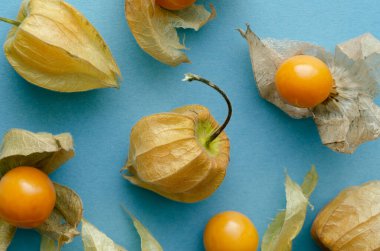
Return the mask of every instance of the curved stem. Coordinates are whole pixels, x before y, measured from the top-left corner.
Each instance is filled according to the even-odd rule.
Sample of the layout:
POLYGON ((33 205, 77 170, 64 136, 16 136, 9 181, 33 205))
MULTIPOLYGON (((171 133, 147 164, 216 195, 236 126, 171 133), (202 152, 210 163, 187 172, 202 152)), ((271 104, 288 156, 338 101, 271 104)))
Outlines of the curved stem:
POLYGON ((221 134, 228 124, 231 118, 232 114, 232 105, 227 95, 216 85, 210 81, 200 76, 194 74, 188 73, 190 74, 185 74, 185 78, 182 80, 185 81, 191 82, 195 80, 203 83, 209 86, 221 94, 225 100, 227 104, 228 108, 228 114, 224 122, 220 127, 216 129, 207 141, 205 146, 209 146, 211 142, 212 142, 221 134))
POLYGON ((6 18, 0 17, 0 21, 10 24, 17 26, 18 26, 22 23, 19 21, 6 18))

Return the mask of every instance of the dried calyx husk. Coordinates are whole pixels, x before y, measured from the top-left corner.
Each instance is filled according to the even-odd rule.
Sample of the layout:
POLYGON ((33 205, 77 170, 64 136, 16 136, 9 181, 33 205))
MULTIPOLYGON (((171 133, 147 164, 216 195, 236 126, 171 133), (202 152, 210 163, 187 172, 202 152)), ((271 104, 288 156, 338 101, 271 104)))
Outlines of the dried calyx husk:
MULTIPOLYGON (((10 170, 19 166, 32 166, 39 169, 48 174, 52 173, 63 164, 74 156, 73 141, 72 136, 68 133, 54 135, 47 133, 33 133, 25 130, 17 129, 11 129, 4 137, 0 152, 0 179, 10 170)), ((54 210, 48 219, 41 225, 35 229, 43 236, 51 239, 59 247, 66 243, 71 242, 73 238, 79 234, 77 227, 82 218, 82 202, 79 196, 71 189, 60 184, 54 183, 56 194, 56 202, 54 210)), ((6 250, 10 243, 17 228, 1 220, 0 221, 0 251, 6 250)))
POLYGON ((301 186, 294 182, 287 174, 285 183, 286 193, 286 209, 279 212, 267 229, 263 237, 261 248, 262 251, 288 251, 292 250, 292 242, 297 236, 303 227, 309 202, 309 199, 315 188, 318 182, 318 175, 314 166, 312 166, 311 170, 307 173, 301 186))
POLYGON ((189 63, 190 61, 187 56, 183 51, 186 47, 179 40, 176 28, 193 29, 197 31, 210 20, 214 18, 216 14, 214 7, 210 4, 211 12, 207 11, 204 6, 195 4, 183 10, 175 11, 166 10, 155 3, 155 0, 125 0, 125 15, 132 33, 140 47, 151 56, 161 62, 172 66, 176 66, 182 63, 189 63))
POLYGON ((0 21, 6 22, 13 25, 4 44, 5 55, 12 67, 27 81, 40 87, 59 92, 74 92, 85 91, 100 88, 119 87, 118 79, 120 75, 120 71, 107 45, 96 30, 83 15, 72 6, 61 0, 23 0, 20 10, 16 21, 0 17, 0 21))
MULTIPOLYGON (((125 248, 117 244, 93 225, 87 221, 83 219, 82 222, 82 238, 84 249, 86 251, 105 251, 103 250, 112 251, 126 251, 125 248)), ((163 250, 161 246, 158 242, 144 225, 124 207, 123 207, 125 211, 130 217, 135 228, 137 232, 140 237, 142 251, 161 251, 163 250)), ((54 248, 53 243, 50 243, 50 249, 40 250, 43 251, 50 251, 54 248)))
MULTIPOLYGON (((117 244, 93 225, 86 220, 84 218, 82 221, 82 231, 81 231, 84 250, 87 251, 101 251, 105 250, 110 251, 125 251, 127 250, 117 244)), ((48 251, 48 249, 45 250, 48 251)))
POLYGON ((345 153, 353 153, 359 145, 367 141, 377 139, 380 135, 380 108, 373 101, 377 93, 378 85, 380 81, 380 69, 379 65, 380 55, 380 41, 370 34, 363 35, 338 45, 333 55, 322 48, 306 42, 268 39, 262 41, 248 26, 246 31, 239 30, 241 34, 248 42, 252 64, 257 86, 262 97, 275 105, 290 116, 298 119, 302 118, 313 117, 318 129, 323 144, 335 151, 345 153), (281 99, 275 85, 275 74, 282 62, 295 55, 309 55, 317 57, 327 64, 334 78, 334 89, 327 100, 311 109, 294 107, 281 99))
POLYGON ((350 187, 344 190, 323 209, 321 211, 316 218, 312 227, 312 236, 325 250, 344 251, 359 250, 374 251, 380 249, 380 181, 372 181, 359 186, 350 187))
POLYGON ((123 176, 132 183, 136 185, 152 191, 172 200, 191 203, 206 199, 217 189, 224 179, 230 156, 230 142, 224 131, 232 115, 232 109, 231 104, 224 92, 208 80, 193 74, 186 74, 185 81, 200 81, 210 86, 219 92, 227 102, 229 111, 226 119, 222 126, 219 126, 206 107, 199 105, 190 105, 178 108, 170 112, 155 114, 142 118, 132 129, 130 136, 130 145, 128 161, 124 169, 130 172, 123 176))

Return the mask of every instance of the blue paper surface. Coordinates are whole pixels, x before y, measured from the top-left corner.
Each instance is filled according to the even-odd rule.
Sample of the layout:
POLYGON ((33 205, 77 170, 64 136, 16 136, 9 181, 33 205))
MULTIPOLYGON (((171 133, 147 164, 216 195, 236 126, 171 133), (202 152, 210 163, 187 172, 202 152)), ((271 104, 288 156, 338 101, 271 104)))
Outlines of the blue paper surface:
MULTIPOLYGON (((139 250, 140 241, 129 219, 119 205, 124 204, 147 226, 167 251, 186 251, 203 250, 202 233, 205 225, 211 216, 224 210, 237 210, 250 217, 262 236, 267 226, 278 210, 285 207, 284 169, 299 183, 311 165, 315 164, 320 175, 320 181, 311 201, 316 210, 308 212, 306 223, 301 233, 294 242, 294 250, 320 250, 309 235, 312 222, 318 211, 343 188, 380 178, 380 140, 363 144, 354 155, 344 155, 333 152, 321 144, 317 130, 312 120, 294 120, 258 96, 252 72, 247 43, 235 29, 245 27, 245 23, 250 23, 254 31, 262 37, 286 38, 309 41, 333 50, 336 44, 369 31, 380 38, 380 3, 376 0, 336 0, 332 1, 274 0, 261 1, 257 0, 214 0, 218 17, 198 32, 186 31, 186 45, 192 49, 187 52, 193 63, 173 68, 159 63, 139 48, 130 32, 124 16, 124 4, 122 0, 68 0, 91 21, 109 45, 121 69, 123 77, 121 90, 98 90, 85 93, 63 94, 48 91, 29 84, 16 74, 1 52, 0 59, 0 135, 12 128, 21 128, 37 132, 44 131, 53 133, 72 132, 75 142, 76 156, 51 176, 53 180, 71 187, 79 193, 84 203, 84 216, 116 242, 130 250, 139 250), (195 204, 182 204, 170 201, 153 193, 134 186, 122 179, 119 171, 127 158, 130 129, 142 116, 165 111, 187 104, 198 103, 207 106, 219 121, 224 120, 227 110, 222 98, 216 93, 204 86, 183 84, 180 80, 187 71, 199 74, 215 82, 228 93, 234 108, 234 113, 230 124, 226 131, 231 141, 231 161, 225 181, 217 192, 208 200, 195 204)), ((39 235, 33 231, 19 230, 9 250, 14 251, 39 251, 39 235)), ((0 16, 15 17, 21 1, 1 0, 0 16)), ((62 250, 83 250, 79 236, 73 243, 66 246, 62 250)), ((0 27, 0 41, 5 41, 9 26, 1 22, 0 27)))

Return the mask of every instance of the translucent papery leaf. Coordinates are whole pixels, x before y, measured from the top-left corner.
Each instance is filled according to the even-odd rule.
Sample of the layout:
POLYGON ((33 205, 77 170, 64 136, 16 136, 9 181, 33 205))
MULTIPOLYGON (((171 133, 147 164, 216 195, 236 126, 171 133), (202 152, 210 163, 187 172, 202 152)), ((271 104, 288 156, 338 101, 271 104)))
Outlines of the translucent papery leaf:
POLYGON ((307 174, 305 177, 303 182, 301 186, 303 192, 307 199, 308 198, 309 198, 317 185, 319 177, 318 176, 315 166, 313 165, 311 169, 307 174))
POLYGON ((82 222, 82 239, 85 251, 127 251, 127 250, 120 246, 116 244, 107 236, 94 226, 90 223, 83 219, 82 222))
POLYGON ((45 235, 42 235, 41 238, 40 251, 59 251, 60 249, 60 247, 58 247, 57 242, 49 237, 45 235))
POLYGON ((8 171, 13 168, 20 166, 32 166, 40 169, 48 174, 60 167, 61 165, 74 156, 73 141, 70 134, 66 133, 55 136, 47 133, 33 133, 25 130, 17 129, 13 129, 5 134, 0 152, 0 178, 8 171))
POLYGON ((150 55, 161 62, 172 66, 176 66, 182 63, 191 62, 182 50, 186 47, 180 43, 176 28, 190 28, 195 30, 199 29, 211 19, 215 16, 215 10, 212 6, 212 13, 208 12, 203 6, 195 5, 180 11, 171 11, 163 9, 156 4, 154 0, 126 0, 125 5, 125 14, 131 31, 140 47, 150 55))
POLYGON ((1 220, 0 221, 0 251, 6 251, 12 240, 16 231, 16 227, 13 226, 1 220))
POLYGON ((377 69, 380 64, 380 59, 378 54, 380 53, 380 45, 379 40, 369 33, 367 33, 355 38, 350 40, 337 46, 336 50, 335 59, 335 63, 344 66, 350 65, 349 61, 354 62, 359 60, 363 60, 368 70, 367 74, 369 75, 378 82, 380 81, 380 73, 377 69))
POLYGON ((359 145, 367 141, 377 139, 380 135, 380 108, 373 101, 377 93, 379 80, 380 68, 380 41, 369 34, 366 34, 337 46, 336 51, 334 64, 332 71, 336 87, 336 94, 332 96, 325 102, 317 106, 313 111, 315 116, 314 118, 317 125, 323 143, 332 149, 339 152, 348 153, 354 152, 359 145))
POLYGON ((325 50, 321 47, 312 44, 307 42, 292 40, 279 40, 271 38, 262 39, 262 43, 266 46, 265 47, 269 48, 279 54, 282 61, 283 61, 295 55, 301 55, 305 54, 309 55, 313 55, 317 57, 331 65, 333 61, 333 55, 325 50))
POLYGON ((141 251, 163 251, 163 249, 159 243, 153 236, 145 226, 133 215, 125 208, 127 207, 123 207, 124 211, 130 216, 137 231, 140 237, 141 241, 141 251))
POLYGON ((262 97, 275 105, 292 117, 297 118, 313 117, 318 129, 323 144, 335 151, 345 153, 353 153, 359 145, 367 141, 380 137, 380 109, 373 101, 379 89, 380 73, 380 41, 370 34, 366 34, 338 45, 334 56, 320 47, 304 42, 272 39, 262 40, 248 27, 246 32, 239 30, 243 37, 248 41, 253 69, 258 88, 262 97), (333 76, 335 85, 333 91, 328 99, 311 110, 302 108, 298 108, 288 104, 281 99, 276 89, 274 81, 277 68, 284 59, 301 54, 316 56, 328 65, 333 76))
POLYGON ((318 176, 314 166, 305 177, 302 188, 288 176, 286 176, 286 181, 285 185, 286 189, 286 210, 282 211, 276 215, 275 219, 272 221, 264 235, 261 248, 262 251, 290 251, 292 247, 292 240, 298 235, 301 230, 305 220, 307 208, 309 203, 308 201, 309 197, 314 190, 318 180, 318 176))
POLYGON ((47 236, 59 242, 59 246, 71 242, 73 238, 79 234, 77 227, 82 219, 83 208, 81 199, 74 191, 67 187, 54 183, 55 188, 57 197, 56 205, 50 217, 40 226, 35 229, 42 234, 47 236))

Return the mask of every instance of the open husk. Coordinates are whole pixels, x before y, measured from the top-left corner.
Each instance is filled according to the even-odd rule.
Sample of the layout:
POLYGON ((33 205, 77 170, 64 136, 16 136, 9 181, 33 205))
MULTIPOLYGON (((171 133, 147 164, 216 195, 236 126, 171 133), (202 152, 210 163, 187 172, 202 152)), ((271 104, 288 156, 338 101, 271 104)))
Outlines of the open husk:
POLYGON ((81 231, 84 250, 85 251, 127 251, 126 249, 122 247, 117 244, 93 225, 87 221, 83 219, 82 222, 82 231, 81 231))
POLYGON ((175 11, 169 11, 157 5, 154 0, 125 0, 125 15, 132 33, 140 47, 151 56, 161 62, 172 66, 176 66, 182 63, 189 63, 190 61, 187 56, 183 51, 186 47, 179 40, 176 28, 193 29, 197 31, 210 20, 215 17, 216 13, 214 8, 211 4, 211 13, 205 9, 203 5, 193 5, 183 10, 175 11))
POLYGON ((380 181, 373 181, 362 185, 348 188, 343 191, 334 199, 319 213, 314 222, 312 228, 312 236, 324 249, 336 251, 374 251, 380 249, 380 181))
MULTIPOLYGON (((117 244, 109 237, 98 229, 93 225, 86 220, 82 219, 82 236, 83 246, 85 251, 127 251, 125 248, 117 244)), ((140 238, 141 244, 141 251, 161 251, 163 250, 160 244, 143 224, 123 206, 124 211, 128 214, 131 219, 136 231, 140 238)))
POLYGON ((241 35, 246 39, 249 45, 251 60, 257 86, 261 96, 294 118, 302 118, 313 117, 316 124, 323 144, 335 151, 345 153, 353 153, 359 145, 367 141, 377 139, 380 135, 380 109, 373 101, 376 95, 380 78, 380 41, 370 34, 365 34, 336 46, 335 56, 321 48, 309 43, 297 41, 267 39, 262 41, 248 26, 246 31, 240 30, 241 35), (312 109, 300 108, 288 104, 281 99, 275 87, 274 78, 277 69, 282 62, 290 57, 301 54, 314 56, 325 62, 329 67, 335 82, 334 90, 326 101, 312 109))
POLYGON ((294 182, 287 174, 285 183, 286 197, 286 209, 279 212, 268 227, 263 237, 261 247, 261 251, 292 251, 292 243, 302 229, 306 217, 307 209, 310 204, 309 199, 317 184, 319 178, 316 170, 314 166, 312 166, 311 170, 307 173, 301 186, 294 182))
POLYGON ((13 22, 14 26, 10 31, 4 46, 5 55, 9 62, 18 73, 29 82, 38 86, 51 90, 62 92, 74 92, 85 91, 100 88, 119 87, 118 79, 120 72, 107 45, 96 30, 82 14, 73 7, 62 0, 24 0, 22 4, 16 21, 13 22))
MULTIPOLYGON (((17 129, 11 129, 4 137, 0 152, 0 178, 10 170, 19 166, 31 166, 41 170, 48 174, 56 170, 63 164, 74 156, 73 141, 71 135, 67 133, 54 136, 48 133, 33 133, 25 130, 17 129)), ((48 219, 41 225, 35 229, 43 235, 55 241, 59 247, 66 243, 71 242, 73 238, 79 234, 77 227, 82 218, 82 202, 80 198, 74 191, 67 187, 54 183, 57 198, 54 210, 48 219)), ((0 220, 0 251, 6 250, 12 239, 16 228, 3 221, 0 220)))
MULTIPOLYGON (((132 129, 130 136, 130 145, 128 161, 124 168, 130 172, 123 176, 132 183, 139 186, 157 193, 172 200, 191 203, 206 199, 218 188, 224 179, 229 161, 230 145, 227 135, 221 130, 217 130, 225 127, 233 110, 229 109, 229 115, 221 128, 205 106, 197 105, 188 105, 169 112, 156 114, 142 118, 132 129), (216 136, 215 131, 219 131, 216 136)), ((190 81, 202 79, 198 76, 188 74, 186 80, 190 81)))
POLYGON ((140 237, 141 245, 141 251, 163 251, 163 249, 160 244, 156 239, 150 232, 125 206, 123 206, 124 211, 129 215, 137 232, 140 237))

